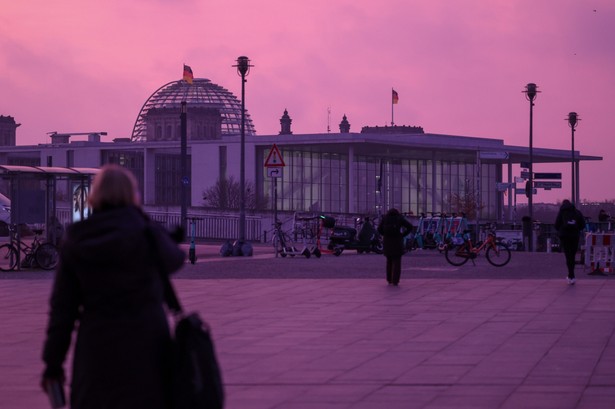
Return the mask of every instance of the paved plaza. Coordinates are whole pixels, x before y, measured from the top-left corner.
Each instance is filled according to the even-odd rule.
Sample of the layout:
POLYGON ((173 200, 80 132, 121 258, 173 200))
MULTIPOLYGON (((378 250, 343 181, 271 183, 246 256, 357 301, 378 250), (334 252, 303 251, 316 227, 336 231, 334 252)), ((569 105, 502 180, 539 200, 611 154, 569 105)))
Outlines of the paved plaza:
MULTIPOLYGON (((228 409, 456 408, 541 408, 615 408, 615 276, 591 276, 578 265, 576 286, 566 285, 562 254, 514 253, 510 264, 502 268, 491 267, 482 256, 462 267, 448 266, 443 256, 434 251, 415 252, 404 257, 401 286, 387 286, 384 277, 384 256, 346 252, 340 256, 275 258, 267 246, 255 246, 253 257, 220 258, 217 253, 220 245, 198 245, 199 258, 195 266, 188 263, 173 281, 187 310, 197 310, 211 325, 224 377, 228 409)), ((42 365, 40 359, 52 273, 37 271, 0 273, 0 409, 49 408, 46 396, 37 388, 42 365)))

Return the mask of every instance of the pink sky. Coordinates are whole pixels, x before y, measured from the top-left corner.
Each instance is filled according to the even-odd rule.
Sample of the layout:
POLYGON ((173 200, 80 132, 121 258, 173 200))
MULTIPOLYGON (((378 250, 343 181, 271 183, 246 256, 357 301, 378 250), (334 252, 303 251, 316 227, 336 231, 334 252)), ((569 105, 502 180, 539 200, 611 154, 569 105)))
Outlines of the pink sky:
MULTIPOLYGON (((538 84, 540 92, 534 110, 534 147, 571 149, 570 129, 565 120, 569 111, 577 111, 582 119, 575 135, 575 147, 585 155, 603 156, 605 161, 581 163, 581 198, 591 200, 615 199, 615 190, 607 178, 614 170, 615 45, 615 3, 611 0, 319 0, 302 1, 286 0, 55 0, 0 1, 0 114, 13 116, 20 125, 17 132, 18 145, 49 143, 48 131, 71 132, 108 131, 106 140, 130 136, 137 114, 148 97, 162 84, 181 78, 183 62, 191 66, 196 78, 207 78, 240 96, 240 80, 232 66, 239 55, 247 55, 254 65, 246 85, 246 107, 251 114, 258 134, 278 134, 281 114, 287 108, 293 120, 293 133, 326 133, 328 106, 331 111, 331 129, 336 132, 342 116, 347 114, 353 132, 359 132, 362 126, 391 123, 391 87, 399 93, 399 104, 395 106, 395 124, 422 126, 426 132, 502 139, 507 145, 529 145, 529 104, 521 93, 528 81, 538 84)), ((563 189, 540 191, 534 202, 553 202, 570 196, 570 165, 534 165, 535 172, 563 172, 563 189)))

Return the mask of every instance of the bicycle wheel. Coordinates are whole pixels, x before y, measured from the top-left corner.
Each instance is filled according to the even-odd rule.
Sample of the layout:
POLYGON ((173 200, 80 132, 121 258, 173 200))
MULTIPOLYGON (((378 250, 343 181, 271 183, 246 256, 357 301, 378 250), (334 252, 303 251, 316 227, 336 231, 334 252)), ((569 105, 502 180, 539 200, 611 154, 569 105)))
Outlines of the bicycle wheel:
POLYGON ((452 265, 456 266, 460 266, 466 263, 469 259, 470 255, 467 242, 460 245, 453 245, 447 246, 444 252, 445 257, 448 262, 452 265))
POLYGON ((4 244, 0 246, 0 271, 10 271, 15 269, 17 265, 17 252, 16 248, 9 244, 4 244))
POLYGON ((510 261, 511 257, 511 252, 507 245, 501 242, 497 242, 492 246, 488 247, 486 251, 486 257, 489 263, 495 266, 500 267, 506 265, 510 261))
POLYGON ((43 269, 48 270, 55 268, 57 264, 59 259, 59 255, 57 249, 53 244, 49 243, 42 243, 37 249, 34 256, 37 264, 43 269))

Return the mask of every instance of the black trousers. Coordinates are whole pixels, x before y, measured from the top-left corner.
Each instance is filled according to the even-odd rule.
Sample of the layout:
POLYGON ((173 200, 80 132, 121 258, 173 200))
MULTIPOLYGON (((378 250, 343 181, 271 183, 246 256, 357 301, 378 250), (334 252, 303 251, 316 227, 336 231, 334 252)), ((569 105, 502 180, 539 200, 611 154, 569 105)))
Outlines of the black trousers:
POLYGON ((575 278, 575 272, 574 272, 576 261, 576 254, 578 249, 579 241, 579 236, 575 237, 571 237, 561 238, 561 243, 564 253, 566 261, 566 265, 568 270, 568 278, 575 278))
POLYGON ((386 256, 386 274, 387 282, 394 284, 398 284, 400 280, 401 270, 401 264, 402 256, 386 256))

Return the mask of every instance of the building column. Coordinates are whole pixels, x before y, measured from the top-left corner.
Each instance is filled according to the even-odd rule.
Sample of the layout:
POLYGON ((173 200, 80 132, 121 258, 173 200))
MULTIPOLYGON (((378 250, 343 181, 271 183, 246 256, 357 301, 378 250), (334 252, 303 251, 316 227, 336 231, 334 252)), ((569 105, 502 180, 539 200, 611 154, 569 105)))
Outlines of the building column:
POLYGON ((347 172, 348 178, 347 201, 348 204, 347 209, 348 213, 356 213, 356 203, 354 202, 355 190, 355 183, 354 181, 356 177, 355 171, 354 160, 354 148, 351 144, 348 147, 348 155, 347 172))
POLYGON ((147 205, 151 205, 155 203, 155 150, 151 148, 144 148, 143 157, 144 155, 143 186, 143 204, 147 205))

